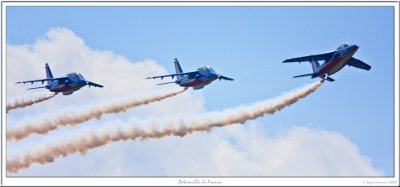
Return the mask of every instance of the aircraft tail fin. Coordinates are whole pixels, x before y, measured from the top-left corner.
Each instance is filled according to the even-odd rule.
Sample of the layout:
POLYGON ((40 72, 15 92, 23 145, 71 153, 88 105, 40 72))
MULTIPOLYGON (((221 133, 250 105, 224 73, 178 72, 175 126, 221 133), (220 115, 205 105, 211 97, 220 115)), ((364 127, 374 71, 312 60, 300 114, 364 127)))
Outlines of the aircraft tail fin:
MULTIPOLYGON (((177 58, 174 58, 174 64, 175 66, 176 74, 180 74, 184 72, 183 71, 181 67, 177 58)), ((181 76, 179 75, 177 75, 177 79, 180 79, 181 76)))
MULTIPOLYGON (((45 65, 46 73, 46 77, 49 78, 53 78, 53 75, 47 62, 45 65)), ((47 80, 47 83, 50 84, 51 82, 51 80, 47 80)))
POLYGON ((310 62, 312 66, 313 72, 315 73, 318 69, 320 65, 318 61, 314 59, 313 58, 310 62))
POLYGON ((310 73, 308 74, 299 75, 292 77, 295 78, 304 77, 309 76, 313 76, 314 74, 315 73, 310 73))

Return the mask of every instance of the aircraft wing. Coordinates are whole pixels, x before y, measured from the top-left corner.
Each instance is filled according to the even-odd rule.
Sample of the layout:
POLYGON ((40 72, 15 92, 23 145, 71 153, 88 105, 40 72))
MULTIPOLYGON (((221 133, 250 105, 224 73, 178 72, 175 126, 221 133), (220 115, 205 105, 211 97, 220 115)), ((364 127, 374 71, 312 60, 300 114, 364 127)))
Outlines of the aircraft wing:
POLYGON ((371 68, 371 66, 363 62, 362 61, 352 57, 348 62, 347 65, 362 69, 366 70, 370 70, 371 68))
POLYGON ((162 75, 160 76, 148 77, 145 79, 154 79, 159 78, 163 79, 165 77, 171 77, 172 79, 176 76, 179 75, 183 75, 194 76, 199 73, 197 72, 199 71, 196 71, 192 72, 182 73, 176 74, 162 75))
POLYGON ((301 62, 315 60, 319 60, 317 61, 324 60, 329 60, 335 52, 336 51, 332 51, 332 52, 315 55, 312 55, 300 57, 295 58, 287 59, 281 63, 297 62, 301 62))
POLYGON ((52 81, 57 80, 61 82, 62 82, 68 79, 68 77, 60 77, 58 78, 50 78, 42 79, 32 80, 24 81, 16 82, 16 84, 23 83, 23 84, 28 83, 34 84, 32 83, 36 82, 42 82, 43 85, 44 81, 52 81))
POLYGON ((222 80, 226 80, 233 81, 234 79, 220 75, 218 75, 219 80, 224 79, 222 80))
POLYGON ((87 81, 87 83, 89 86, 90 87, 91 86, 103 88, 101 87, 105 87, 99 84, 94 83, 89 81, 87 81))

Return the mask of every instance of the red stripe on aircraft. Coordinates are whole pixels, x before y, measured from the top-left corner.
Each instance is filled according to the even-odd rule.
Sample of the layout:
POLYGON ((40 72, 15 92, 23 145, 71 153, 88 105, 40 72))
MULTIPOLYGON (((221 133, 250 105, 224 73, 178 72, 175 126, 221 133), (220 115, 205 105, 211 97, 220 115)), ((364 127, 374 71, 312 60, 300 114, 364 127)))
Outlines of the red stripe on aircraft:
POLYGON ((348 52, 345 56, 339 57, 335 59, 330 62, 326 63, 328 64, 322 68, 321 69, 318 73, 318 75, 322 75, 328 72, 329 70, 330 69, 335 66, 342 60, 346 57, 353 53, 353 51, 357 50, 357 48, 354 48, 356 49, 352 49, 349 53, 348 52))
POLYGON ((213 78, 204 80, 200 79, 196 80, 186 83, 181 84, 180 86, 189 87, 193 87, 204 84, 210 82, 211 82, 217 79, 219 77, 217 77, 213 78))
POLYGON ((76 89, 76 88, 80 88, 86 85, 84 84, 80 84, 82 85, 72 86, 65 86, 58 88, 52 89, 49 91, 58 92, 64 92, 76 89))

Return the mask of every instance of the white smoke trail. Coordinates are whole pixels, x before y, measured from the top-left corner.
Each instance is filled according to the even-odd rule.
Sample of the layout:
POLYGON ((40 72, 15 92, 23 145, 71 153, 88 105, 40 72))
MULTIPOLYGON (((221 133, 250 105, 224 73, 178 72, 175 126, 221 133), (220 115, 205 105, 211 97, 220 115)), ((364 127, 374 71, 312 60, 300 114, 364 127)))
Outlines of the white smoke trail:
POLYGON ((23 108, 49 99, 55 96, 57 94, 55 93, 41 93, 43 94, 34 95, 23 98, 19 98, 7 103, 6 107, 6 111, 7 113, 12 110, 15 109, 19 108, 23 108))
POLYGON ((11 140, 18 141, 28 136, 33 133, 40 134, 45 134, 60 127, 65 126, 71 126, 79 124, 90 120, 94 118, 99 119, 105 114, 124 112, 128 109, 142 105, 144 105, 171 97, 181 93, 187 90, 187 88, 184 89, 165 94, 156 95, 151 97, 139 99, 134 99, 118 103, 113 103, 104 105, 96 106, 85 111, 75 112, 71 115, 65 114, 65 112, 51 119, 47 119, 42 121, 31 121, 20 125, 16 128, 8 130, 6 136, 7 140, 11 140))
POLYGON ((12 173, 16 173, 21 169, 30 167, 34 163, 44 164, 53 162, 59 157, 64 157, 79 152, 84 155, 88 150, 103 146, 109 143, 113 142, 140 139, 143 140, 153 138, 157 139, 168 136, 178 136, 182 137, 191 133, 201 131, 205 131, 209 132, 212 128, 240 123, 242 124, 248 120, 256 119, 267 114, 272 114, 286 107, 291 105, 315 91, 321 86, 323 81, 320 81, 295 92, 291 93, 269 101, 259 102, 249 106, 237 108, 220 112, 216 112, 208 113, 194 117, 181 117, 171 120, 161 120, 139 124, 131 123, 127 128, 122 130, 116 125, 111 126, 112 130, 103 131, 102 133, 97 133, 93 131, 74 138, 70 141, 61 140, 43 146, 42 148, 27 152, 20 157, 11 160, 7 160, 7 172, 12 173), (146 130, 137 127, 148 127, 157 122, 165 124, 164 128, 159 130, 154 128, 146 130))

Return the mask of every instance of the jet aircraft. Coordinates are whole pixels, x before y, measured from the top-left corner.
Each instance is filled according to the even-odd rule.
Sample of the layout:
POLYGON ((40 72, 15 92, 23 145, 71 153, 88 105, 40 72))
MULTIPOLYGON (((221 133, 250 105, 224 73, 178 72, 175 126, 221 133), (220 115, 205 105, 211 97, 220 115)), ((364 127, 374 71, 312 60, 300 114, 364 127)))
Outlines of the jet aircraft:
POLYGON ((175 81, 158 84, 159 85, 174 83, 178 84, 182 87, 193 87, 194 90, 201 89, 206 85, 210 84, 212 82, 217 79, 221 80, 222 79, 226 80, 233 81, 234 79, 217 74, 211 67, 207 66, 201 67, 197 69, 197 71, 188 72, 184 73, 181 67, 177 58, 174 59, 175 69, 176 73, 174 74, 164 75, 145 78, 148 79, 154 79, 159 78, 163 79, 165 77, 171 77, 173 80, 176 75, 177 80, 175 81))
POLYGON ((309 76, 312 78, 320 77, 321 78, 327 80, 331 82, 335 80, 329 77, 329 76, 337 72, 342 69, 346 65, 347 65, 366 70, 370 70, 371 66, 353 57, 352 57, 358 49, 360 45, 342 44, 334 51, 326 53, 315 55, 311 55, 302 57, 287 59, 281 63, 296 62, 301 62, 308 61, 312 64, 313 73, 295 76, 293 78, 309 76), (319 63, 319 61, 325 61, 321 66, 319 63))
POLYGON ((45 86, 30 88, 28 90, 41 88, 45 88, 52 92, 53 92, 57 93, 62 92, 63 95, 69 95, 83 87, 87 85, 90 87, 91 86, 98 87, 102 88, 103 86, 86 80, 80 73, 70 73, 63 77, 54 78, 52 73, 48 64, 46 62, 45 67, 47 79, 43 79, 31 80, 18 82, 15 84, 23 83, 23 84, 27 83, 42 82, 42 84, 46 81, 47 81, 47 85, 45 86))

